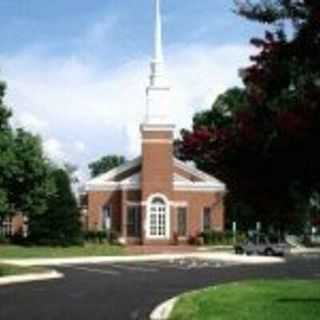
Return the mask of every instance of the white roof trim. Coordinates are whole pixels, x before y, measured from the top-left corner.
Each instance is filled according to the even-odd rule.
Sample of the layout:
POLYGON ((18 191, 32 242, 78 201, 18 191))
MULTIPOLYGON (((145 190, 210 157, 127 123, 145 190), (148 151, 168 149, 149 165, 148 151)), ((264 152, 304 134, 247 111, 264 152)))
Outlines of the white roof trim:
MULTIPOLYGON (((119 182, 110 180, 118 175, 132 168, 139 166, 141 163, 141 157, 139 157, 93 179, 86 183, 86 191, 105 191, 128 190, 141 190, 140 179, 140 173, 136 173, 125 179, 119 182)), ((178 174, 174 174, 174 179, 173 183, 175 191, 192 191, 215 192, 226 192, 227 190, 226 185, 219 180, 201 171, 186 164, 178 159, 174 158, 174 164, 179 168, 197 177, 204 181, 198 182, 194 182, 178 174)))
POLYGON ((131 161, 129 161, 120 166, 113 169, 92 179, 86 183, 86 189, 90 186, 99 184, 112 183, 112 181, 107 181, 112 179, 118 175, 132 168, 139 166, 141 163, 141 157, 139 157, 131 161))
POLYGON ((223 185, 225 188, 225 184, 216 178, 210 175, 209 175, 198 169, 189 165, 188 165, 182 161, 177 159, 178 158, 174 158, 174 163, 177 167, 190 173, 202 180, 210 182, 214 182, 218 184, 223 185))
POLYGON ((221 185, 214 185, 197 183, 191 184, 176 184, 175 182, 174 187, 174 191, 187 191, 206 192, 226 192, 226 190, 225 188, 220 186, 221 185))
POLYGON ((188 183, 191 181, 185 177, 180 175, 176 173, 175 173, 173 178, 174 182, 181 182, 188 183))

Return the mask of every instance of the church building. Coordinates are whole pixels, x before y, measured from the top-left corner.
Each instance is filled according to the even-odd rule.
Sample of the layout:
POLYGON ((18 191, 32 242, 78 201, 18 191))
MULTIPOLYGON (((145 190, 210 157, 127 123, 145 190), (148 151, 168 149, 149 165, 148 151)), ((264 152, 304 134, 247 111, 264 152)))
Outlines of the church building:
POLYGON ((155 32, 154 57, 151 63, 151 72, 150 81, 146 91, 147 105, 145 118, 140 127, 142 141, 141 150, 141 156, 91 180, 86 183, 86 190, 88 202, 87 215, 87 226, 90 231, 113 230, 118 233, 122 244, 170 244, 178 240, 182 242, 195 237, 203 231, 209 230, 224 231, 224 196, 226 192, 226 187, 224 183, 186 163, 175 158, 173 148, 175 127, 169 116, 169 110, 175 107, 170 104, 170 87, 167 80, 165 70, 162 43, 162 26, 160 10, 160 0, 155 0, 155 9, 156 13, 155 32))

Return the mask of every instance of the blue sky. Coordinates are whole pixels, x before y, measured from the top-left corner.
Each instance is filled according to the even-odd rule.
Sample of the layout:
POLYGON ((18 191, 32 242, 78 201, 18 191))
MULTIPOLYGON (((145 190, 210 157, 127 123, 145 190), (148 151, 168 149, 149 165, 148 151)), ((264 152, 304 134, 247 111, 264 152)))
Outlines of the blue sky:
MULTIPOLYGON (((139 152, 139 124, 143 118, 145 107, 144 91, 149 73, 149 63, 152 50, 153 22, 153 0, 57 0, 53 1, 33 0, 0 0, 0 40, 0 78, 8 82, 7 103, 15 110, 14 125, 25 127, 41 135, 48 155, 58 161, 69 161, 78 165, 84 176, 87 163, 104 154, 121 153, 134 158, 139 152)), ((164 24, 164 39, 168 73, 173 90, 172 107, 172 118, 178 128, 190 126, 193 112, 210 106, 217 94, 234 85, 239 85, 238 69, 248 64, 248 57, 253 50, 249 45, 249 38, 263 34, 262 28, 235 15, 232 11, 234 7, 232 0, 162 0, 162 9, 164 24)))
MULTIPOLYGON (((152 35, 151 27, 153 22, 152 0, 93 0, 89 1, 81 0, 57 0, 44 2, 40 0, 1 0, 0 5, 1 28, 0 32, 2 44, 1 51, 13 52, 28 46, 43 44, 51 47, 52 53, 61 54, 77 49, 75 39, 80 38, 98 21, 109 20, 110 23, 115 25, 117 30, 111 37, 112 45, 110 49, 115 56, 126 54, 130 56, 141 52, 147 52, 150 47, 150 39, 152 35), (140 35, 133 39, 132 35, 140 35)), ((166 33, 166 41, 168 45, 178 42, 203 41, 214 44, 219 44, 236 41, 246 43, 251 35, 256 33, 257 25, 248 22, 233 13, 234 5, 232 0, 203 0, 199 1, 185 0, 163 0, 163 11, 166 33)))

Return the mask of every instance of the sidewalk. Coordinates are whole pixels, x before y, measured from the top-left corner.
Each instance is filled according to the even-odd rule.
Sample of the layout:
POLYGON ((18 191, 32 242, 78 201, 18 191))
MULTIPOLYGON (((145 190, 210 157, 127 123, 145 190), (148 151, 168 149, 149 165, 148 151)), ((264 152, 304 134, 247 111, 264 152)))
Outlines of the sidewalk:
POLYGON ((178 245, 177 246, 171 245, 132 245, 128 246, 126 250, 129 255, 155 254, 178 254, 189 253, 208 252, 227 251, 231 251, 233 247, 231 246, 199 246, 189 245, 178 245))
POLYGON ((36 259, 8 259, 0 260, 0 263, 12 264, 22 266, 60 266, 67 265, 88 264, 111 263, 126 263, 137 262, 160 261, 187 259, 205 260, 227 262, 242 264, 260 264, 281 263, 285 262, 285 259, 276 257, 250 256, 246 256, 236 255, 232 253, 220 252, 192 252, 190 253, 171 253, 157 254, 143 255, 121 256, 95 257, 62 258, 52 258, 48 259, 44 258, 36 259))

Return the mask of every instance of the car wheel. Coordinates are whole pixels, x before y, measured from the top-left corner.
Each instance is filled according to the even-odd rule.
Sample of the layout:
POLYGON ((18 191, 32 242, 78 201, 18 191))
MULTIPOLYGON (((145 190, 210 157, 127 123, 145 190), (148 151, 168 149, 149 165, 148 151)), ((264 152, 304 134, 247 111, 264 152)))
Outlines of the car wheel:
POLYGON ((244 251, 241 247, 237 247, 235 250, 235 253, 240 255, 244 253, 244 251))
POLYGON ((268 256, 274 256, 274 252, 271 248, 267 248, 265 251, 265 255, 268 256))

